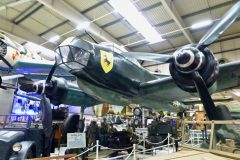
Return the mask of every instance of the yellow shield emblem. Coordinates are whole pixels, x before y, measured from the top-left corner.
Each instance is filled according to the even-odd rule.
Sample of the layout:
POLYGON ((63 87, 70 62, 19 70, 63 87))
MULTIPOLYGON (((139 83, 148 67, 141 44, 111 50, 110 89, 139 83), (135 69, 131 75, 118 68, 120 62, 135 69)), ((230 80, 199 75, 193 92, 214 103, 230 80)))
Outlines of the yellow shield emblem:
POLYGON ((112 53, 101 50, 100 49, 101 59, 101 64, 102 68, 106 74, 107 73, 110 72, 113 67, 113 55, 112 53))

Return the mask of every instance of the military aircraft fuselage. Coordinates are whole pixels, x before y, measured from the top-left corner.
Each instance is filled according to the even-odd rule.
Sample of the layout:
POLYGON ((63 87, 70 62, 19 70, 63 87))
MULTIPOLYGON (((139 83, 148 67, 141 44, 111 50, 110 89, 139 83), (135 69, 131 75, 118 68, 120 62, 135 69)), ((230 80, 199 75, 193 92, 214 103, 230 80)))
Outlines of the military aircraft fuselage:
POLYGON ((92 96, 101 102, 107 102, 113 104, 125 105, 131 103, 136 103, 139 101, 135 99, 139 93, 139 86, 141 83, 156 79, 158 78, 145 69, 134 59, 130 59, 125 57, 115 48, 108 47, 100 44, 93 44, 84 40, 75 38, 76 39, 67 40, 58 47, 56 51, 58 53, 57 60, 58 64, 63 68, 67 70, 78 78, 78 84, 81 90, 88 94, 92 96))

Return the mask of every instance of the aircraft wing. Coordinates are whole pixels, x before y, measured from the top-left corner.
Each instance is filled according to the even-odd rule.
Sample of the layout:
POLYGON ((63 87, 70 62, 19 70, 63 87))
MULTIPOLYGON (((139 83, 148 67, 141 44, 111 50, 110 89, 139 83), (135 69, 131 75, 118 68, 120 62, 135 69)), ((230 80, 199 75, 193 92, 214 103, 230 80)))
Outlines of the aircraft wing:
MULTIPOLYGON (((51 69, 54 64, 54 61, 39 60, 31 59, 19 59, 14 65, 12 70, 12 73, 17 74, 23 74, 26 78, 33 79, 46 79, 47 76, 51 69)), ((62 77, 68 80, 75 80, 76 78, 68 72, 59 67, 58 66, 54 73, 54 76, 57 77, 62 77)))
POLYGON ((67 95, 65 99, 64 100, 63 104, 74 106, 82 106, 86 107, 93 106, 97 104, 99 104, 99 102, 97 100, 90 96, 85 93, 77 87, 76 87, 69 85, 67 95))
MULTIPOLYGON (((5 72, 13 74, 21 74, 28 78, 33 79, 45 79, 55 62, 52 60, 45 60, 36 53, 31 51, 14 41, 13 41, 6 36, 2 34, 0 34, 0 48, 2 48, 0 56, 0 70, 3 74, 5 72)), ((56 71, 54 75, 56 77, 63 77, 66 79, 71 80, 75 80, 75 77, 66 71, 58 67, 57 67, 56 71)), ((49 54, 55 54, 50 52, 49 54)))
MULTIPOLYGON (((183 103, 185 105, 189 105, 198 104, 202 103, 200 98, 192 98, 188 99, 185 99, 180 102, 183 103)), ((231 97, 218 97, 220 98, 216 97, 212 97, 213 101, 216 102, 228 102, 233 100, 233 98, 231 97)))
MULTIPOLYGON (((178 100, 179 101, 183 100, 184 99, 194 97, 198 95, 195 93, 189 93, 180 89, 175 83, 173 79, 171 77, 167 77, 165 78, 160 78, 156 80, 146 82, 141 84, 139 89, 140 93, 139 96, 154 101, 161 101, 162 103, 166 103, 178 100)), ((218 80, 217 80, 215 88, 217 92, 227 90, 236 87, 240 85, 240 61, 235 61, 237 62, 233 62, 225 64, 220 65, 219 72, 218 80)))

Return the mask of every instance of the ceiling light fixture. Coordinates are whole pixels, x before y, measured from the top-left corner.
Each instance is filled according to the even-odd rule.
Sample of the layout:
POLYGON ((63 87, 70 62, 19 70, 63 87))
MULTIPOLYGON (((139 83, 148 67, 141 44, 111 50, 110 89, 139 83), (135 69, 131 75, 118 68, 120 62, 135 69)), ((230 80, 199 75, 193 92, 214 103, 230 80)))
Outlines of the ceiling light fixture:
POLYGON ((131 25, 145 37, 145 39, 151 43, 154 43, 159 42, 164 40, 161 36, 150 24, 142 14, 142 12, 141 14, 130 0, 110 0, 109 3, 115 10, 116 11, 124 17, 131 25))
POLYGON ((52 37, 47 41, 54 43, 52 42, 55 42, 60 39, 60 36, 57 35, 52 37))
POLYGON ((79 30, 84 30, 88 28, 90 24, 90 22, 84 22, 80 24, 79 24, 76 29, 79 30))
POLYGON ((192 25, 191 26, 190 28, 193 29, 197 29, 205 27, 211 25, 213 23, 212 20, 204 20, 206 21, 199 22, 192 25))

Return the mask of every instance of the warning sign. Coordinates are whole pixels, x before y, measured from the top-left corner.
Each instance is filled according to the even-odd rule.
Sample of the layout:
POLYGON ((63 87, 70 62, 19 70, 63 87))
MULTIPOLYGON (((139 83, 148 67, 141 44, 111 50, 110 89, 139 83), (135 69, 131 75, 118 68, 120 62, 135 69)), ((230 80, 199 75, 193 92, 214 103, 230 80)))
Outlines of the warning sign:
POLYGON ((84 133, 67 133, 67 148, 85 148, 86 146, 86 134, 84 133))

